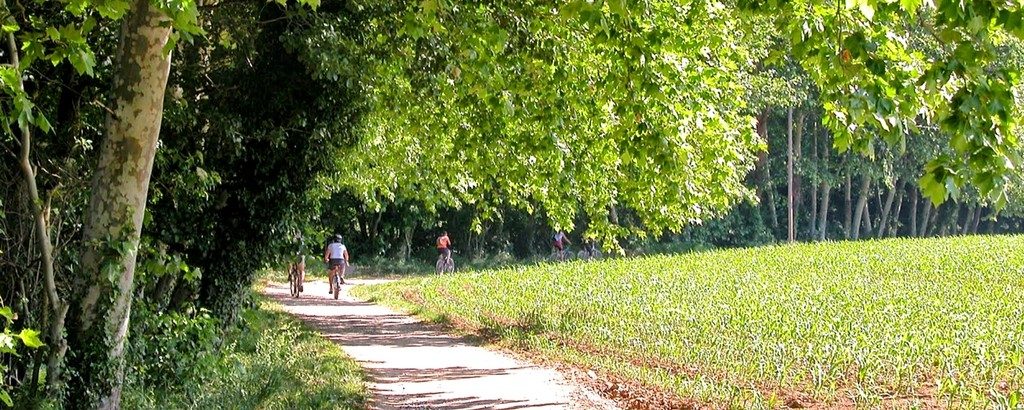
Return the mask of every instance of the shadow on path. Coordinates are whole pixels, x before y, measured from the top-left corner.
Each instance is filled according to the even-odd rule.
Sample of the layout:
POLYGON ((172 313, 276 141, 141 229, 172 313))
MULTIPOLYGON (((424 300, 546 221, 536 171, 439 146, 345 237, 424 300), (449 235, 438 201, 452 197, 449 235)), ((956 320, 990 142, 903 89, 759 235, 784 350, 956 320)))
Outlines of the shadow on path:
MULTIPOLYGON (((503 354, 475 346, 470 338, 452 336, 437 328, 381 306, 355 300, 349 296, 345 285, 342 297, 336 300, 328 294, 326 282, 306 283, 306 292, 298 299, 290 297, 285 285, 270 285, 263 291, 287 311, 304 321, 338 344, 366 369, 372 394, 371 407, 377 409, 458 409, 615 408, 611 403, 568 383, 557 371, 536 367, 516 360, 503 354)), ((365 281, 353 280, 357 284, 365 281)))

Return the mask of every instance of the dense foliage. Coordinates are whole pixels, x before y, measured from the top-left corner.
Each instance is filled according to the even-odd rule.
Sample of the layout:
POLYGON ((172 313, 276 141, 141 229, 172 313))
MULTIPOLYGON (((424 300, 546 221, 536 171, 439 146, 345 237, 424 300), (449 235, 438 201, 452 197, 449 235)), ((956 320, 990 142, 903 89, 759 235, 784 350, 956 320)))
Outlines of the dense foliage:
MULTIPOLYGON (((318 253, 324 235, 338 231, 348 237, 355 258, 426 256, 437 229, 451 229, 458 250, 526 256, 544 250, 553 228, 569 230, 573 239, 596 238, 609 250, 644 247, 654 241, 743 245, 785 239, 781 209, 793 209, 796 239, 971 233, 999 210, 1019 213, 1015 98, 1022 10, 1012 3, 825 1, 516 1, 512 2, 339 0, 330 2, 42 0, 1 4, 4 66, 0 67, 0 147, 13 159, 0 165, 0 296, 29 328, 40 329, 46 348, 33 355, 3 355, 7 382, 71 406, 117 405, 130 327, 140 339, 180 326, 205 345, 238 318, 243 292, 259 268, 305 253, 318 253), (783 158, 793 151, 795 175, 781 180, 783 158), (783 187, 793 187, 794 207, 783 207, 783 187), (930 204, 950 196, 956 200, 936 210, 930 204), (68 401, 71 388, 89 400, 68 401), (828 202, 841 185, 845 200, 828 202), (130 205, 110 200, 131 197, 130 205)), ((139 366, 154 380, 174 370, 157 361, 139 366)), ((1015 219, 989 223, 994 231, 1018 229, 1015 219)))

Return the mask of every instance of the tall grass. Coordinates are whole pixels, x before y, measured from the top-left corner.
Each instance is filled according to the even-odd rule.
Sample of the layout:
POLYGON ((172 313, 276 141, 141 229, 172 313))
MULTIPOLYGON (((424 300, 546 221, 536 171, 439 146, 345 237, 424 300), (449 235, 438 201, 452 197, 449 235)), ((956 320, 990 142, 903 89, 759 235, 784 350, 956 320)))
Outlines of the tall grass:
POLYGON ((905 407, 939 405, 1012 407, 1021 400, 1024 376, 1024 237, 968 237, 920 240, 895 240, 794 245, 583 263, 552 264, 415 279, 355 289, 357 295, 394 304, 414 304, 423 313, 489 333, 545 355, 633 379, 697 401, 743 407, 774 407, 791 395, 821 404, 905 407))

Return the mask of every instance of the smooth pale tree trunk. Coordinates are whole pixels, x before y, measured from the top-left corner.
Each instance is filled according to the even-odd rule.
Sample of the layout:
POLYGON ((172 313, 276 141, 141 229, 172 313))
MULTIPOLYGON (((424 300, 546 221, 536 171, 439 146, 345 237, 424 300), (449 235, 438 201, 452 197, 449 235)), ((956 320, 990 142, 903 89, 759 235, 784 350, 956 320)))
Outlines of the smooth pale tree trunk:
MULTIPOLYGON (((794 132, 794 179, 793 183, 794 197, 794 238, 798 238, 800 230, 799 227, 799 215, 801 215, 801 207, 803 203, 803 178, 799 170, 798 166, 801 162, 803 153, 802 149, 804 132, 804 123, 806 115, 805 111, 799 110, 797 113, 797 117, 793 126, 794 132)), ((812 214, 811 220, 814 219, 812 214)))
MULTIPOLYGON (((876 204, 876 208, 879 212, 878 216, 877 216, 879 220, 877 220, 873 217, 868 218, 868 225, 872 225, 871 234, 877 233, 875 229, 878 225, 874 225, 877 221, 880 225, 881 213, 884 207, 882 198, 883 194, 883 189, 877 189, 874 197, 876 204)), ((868 205, 868 212, 871 209, 870 204, 868 205)), ((866 233, 865 232, 865 236, 870 234, 866 233)))
POLYGON ((892 208, 896 196, 896 192, 901 190, 902 186, 900 185, 903 183, 897 180, 892 189, 887 192, 885 201, 881 212, 877 237, 881 238, 884 237, 892 208))
MULTIPOLYGON (((809 222, 810 222, 809 233, 810 239, 814 241, 817 237, 818 227, 818 197, 821 184, 817 184, 817 178, 811 178, 811 185, 810 204, 811 208, 809 222)), ((814 124, 811 134, 812 138, 812 158, 811 162, 816 167, 818 167, 818 135, 816 123, 811 123, 814 124)))
POLYGON ((402 262, 407 262, 411 256, 412 238, 414 226, 408 225, 402 228, 403 239, 402 242, 403 245, 400 251, 400 258, 402 262))
POLYGON ((795 215, 794 202, 795 202, 794 169, 793 125, 793 109, 789 108, 787 114, 787 187, 787 242, 795 242, 795 223, 794 219, 795 215))
POLYGON ((379 211, 375 213, 375 217, 370 227, 369 243, 377 243, 377 239, 380 235, 379 227, 384 213, 387 209, 387 207, 385 204, 379 211))
POLYGON ((909 212, 910 218, 910 230, 909 235, 912 237, 918 237, 918 232, 917 213, 919 198, 919 192, 917 188, 912 185, 910 189, 911 189, 911 200, 909 212))
POLYGON ((879 237, 892 237, 898 235, 898 229, 897 225, 900 221, 900 217, 904 201, 905 192, 903 188, 903 184, 900 185, 898 195, 896 201, 896 207, 892 214, 892 216, 886 226, 879 229, 884 229, 879 233, 879 237))
POLYGON ((964 217, 963 222, 960 227, 960 236, 964 236, 968 234, 972 223, 975 212, 976 205, 970 205, 966 210, 964 217))
POLYGON ((778 234, 780 224, 777 209, 775 196, 776 194, 774 185, 771 181, 771 173, 768 166, 765 167, 767 201, 768 209, 773 229, 773 237, 778 234))
POLYGON ((609 212, 609 220, 612 225, 619 226, 620 224, 616 206, 613 202, 608 206, 609 212))
POLYGON ((929 224, 929 220, 932 208, 930 200, 925 199, 922 204, 922 208, 920 220, 921 225, 918 228, 918 235, 921 237, 926 237, 928 233, 929 224))
POLYGON ((772 226, 773 234, 773 238, 778 234, 779 224, 777 212, 775 204, 775 190, 771 181, 771 177, 770 168, 768 162, 768 151, 771 146, 767 146, 769 139, 767 122, 769 114, 768 110, 764 110, 757 118, 756 131, 761 138, 765 141, 767 147, 766 151, 759 153, 759 155, 756 167, 761 170, 759 188, 762 194, 760 197, 763 202, 767 204, 769 215, 769 220, 772 226))
POLYGON ((975 214, 970 233, 973 234, 977 234, 982 215, 983 207, 979 204, 976 210, 975 214))
POLYGON ((827 226, 830 196, 831 192, 831 187, 829 182, 823 182, 821 190, 821 204, 819 207, 819 211, 818 236, 818 240, 824 241, 827 237, 827 226))
POLYGON ((862 182, 859 190, 857 203, 851 226, 852 228, 852 239, 859 239, 861 225, 868 199, 868 193, 870 189, 870 179, 866 177, 862 177, 862 182))
POLYGON ((170 20, 148 0, 134 0, 122 23, 119 49, 114 71, 112 112, 107 117, 105 137, 99 147, 99 158, 94 175, 88 213, 83 231, 86 244, 76 288, 80 290, 70 316, 68 337, 72 351, 68 359, 70 378, 68 408, 119 409, 124 369, 124 347, 130 319, 135 264, 152 167, 161 125, 164 94, 170 67, 170 54, 164 50, 171 33, 170 20))
POLYGON ((817 232, 818 198, 819 184, 811 184, 810 197, 809 202, 810 206, 809 219, 810 226, 808 228, 811 240, 817 239, 817 232))
POLYGON ((862 233, 861 237, 870 237, 873 231, 872 220, 870 209, 870 205, 869 201, 865 201, 863 209, 863 213, 862 223, 864 231, 862 233))

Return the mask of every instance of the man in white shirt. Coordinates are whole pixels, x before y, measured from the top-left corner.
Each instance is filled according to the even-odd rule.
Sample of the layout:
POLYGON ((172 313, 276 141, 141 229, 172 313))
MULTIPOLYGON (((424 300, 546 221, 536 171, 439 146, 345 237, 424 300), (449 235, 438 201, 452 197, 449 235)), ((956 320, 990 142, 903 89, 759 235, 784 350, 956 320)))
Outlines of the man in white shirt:
MULTIPOLYGON (((340 282, 344 284, 345 269, 349 259, 349 255, 346 247, 342 242, 342 235, 336 234, 330 243, 325 247, 324 260, 329 264, 330 274, 329 276, 330 284, 334 284, 335 274, 340 275, 340 282)), ((329 293, 332 293, 332 286, 329 286, 329 293)))

